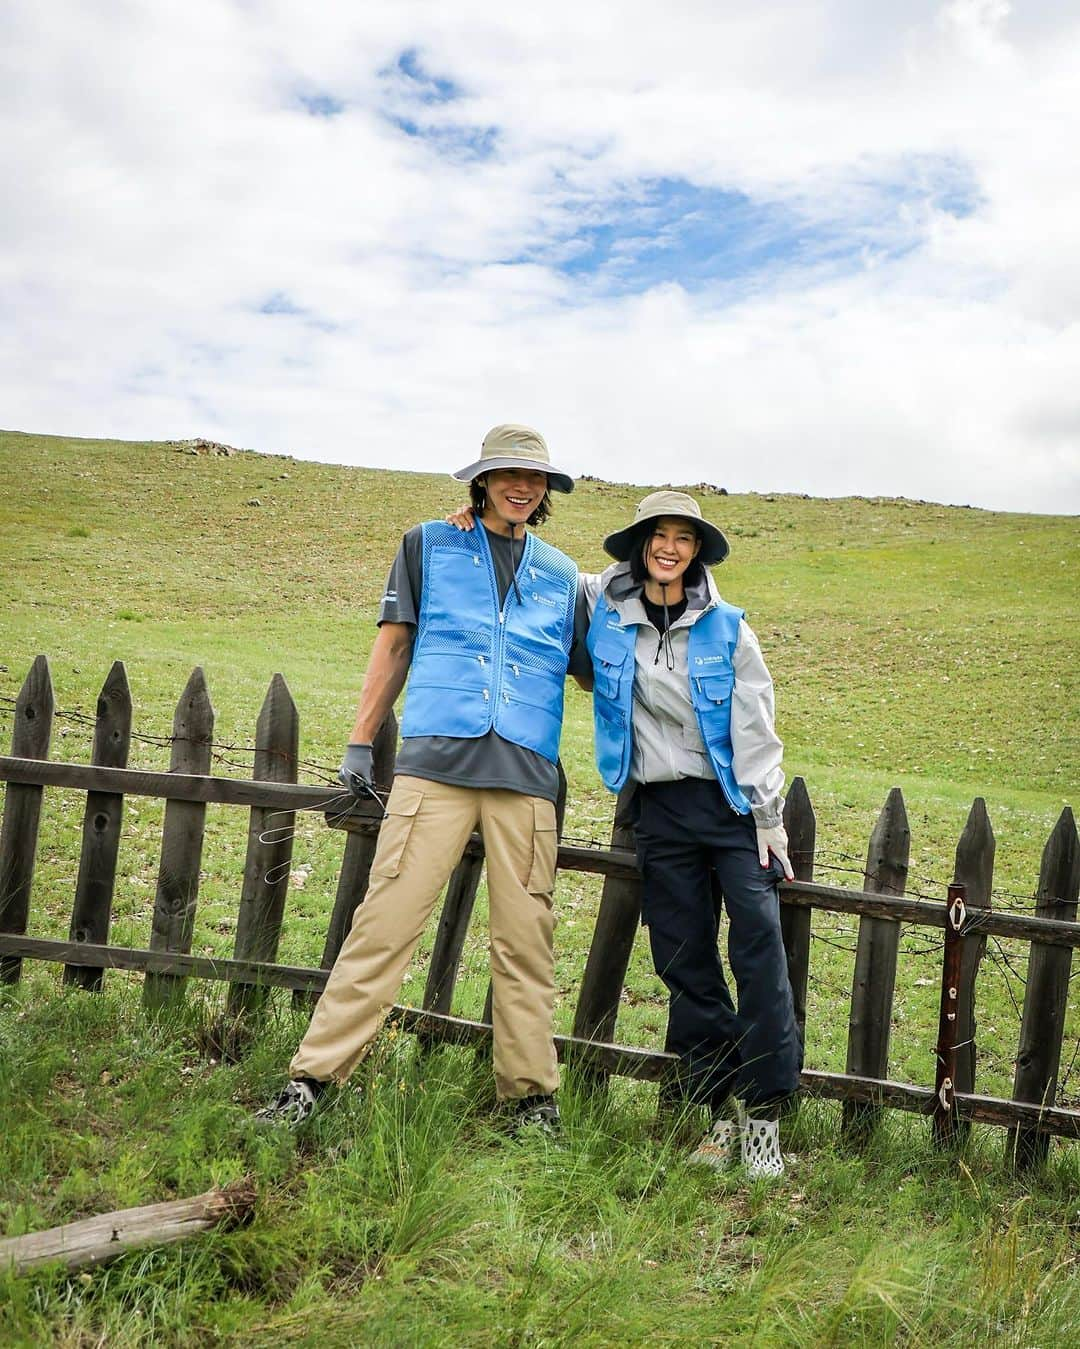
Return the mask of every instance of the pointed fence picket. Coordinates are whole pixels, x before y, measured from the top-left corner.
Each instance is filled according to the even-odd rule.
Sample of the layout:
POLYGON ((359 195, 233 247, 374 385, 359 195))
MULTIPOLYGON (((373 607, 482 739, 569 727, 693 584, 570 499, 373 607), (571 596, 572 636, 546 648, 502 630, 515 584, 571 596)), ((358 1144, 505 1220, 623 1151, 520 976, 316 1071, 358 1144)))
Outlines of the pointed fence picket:
MULTIPOLYGON (((26 957, 62 963, 67 981, 96 991, 107 968, 142 971, 146 1007, 156 1009, 183 995, 184 981, 192 977, 228 981, 230 1014, 238 1025, 257 1016, 273 987, 287 988, 304 1004, 316 999, 364 896, 383 810, 326 787, 298 785, 299 715, 284 678, 274 675, 258 720, 253 780, 211 777, 213 711, 202 670, 194 670, 176 708, 168 773, 127 769, 132 701, 123 664, 115 663, 100 696, 90 766, 48 760, 54 696, 46 658, 36 659, 16 702, 11 756, 0 757, 0 779, 7 783, 0 843, 0 982, 17 983, 26 957), (317 811, 343 833, 342 865, 320 969, 275 964, 288 891, 296 811, 317 811), (207 803, 248 808, 248 838, 233 959, 197 957, 190 954, 207 803), (87 792, 82 852, 67 942, 28 936, 42 793, 53 786, 87 792), (166 799, 159 873, 147 950, 108 944, 124 796, 141 795, 166 799)), ((931 1115, 936 1146, 960 1143, 973 1120, 1008 1128, 1008 1157, 1017 1166, 1032 1167, 1045 1160, 1051 1136, 1080 1139, 1080 1112, 1056 1104, 1073 949, 1079 944, 1080 842, 1071 810, 1065 808, 1044 850, 1034 917, 990 908, 995 842, 984 801, 976 799, 956 851, 955 881, 944 904, 904 897, 911 837, 901 792, 892 789, 871 836, 862 891, 814 883, 816 820, 804 781, 793 780, 784 812, 796 881, 780 885, 782 929, 797 1018, 804 1033, 811 957, 811 918, 814 907, 859 917, 845 1074, 804 1070, 804 1092, 843 1102, 843 1130, 850 1140, 863 1142, 887 1107, 931 1115), (934 1087, 889 1080, 889 1034, 902 923, 945 930, 934 1087), (1026 940, 1031 946, 1012 1101, 977 1094, 976 981, 988 936, 1026 940)), ((566 780, 561 778, 558 867, 605 877, 593 938, 582 975, 571 1037, 556 1036, 557 1053, 595 1087, 615 1073, 658 1082, 670 1098, 673 1055, 614 1044, 619 1004, 640 919, 641 881, 635 864, 629 793, 617 800, 610 848, 585 847, 561 842, 566 780)), ((484 1047, 490 1043, 490 998, 481 1022, 452 1015, 456 978, 482 866, 482 841, 474 834, 448 883, 421 1009, 395 1008, 402 1025, 423 1039, 484 1047)), ((375 776, 383 792, 392 780, 397 731, 391 717, 375 741, 375 776)))

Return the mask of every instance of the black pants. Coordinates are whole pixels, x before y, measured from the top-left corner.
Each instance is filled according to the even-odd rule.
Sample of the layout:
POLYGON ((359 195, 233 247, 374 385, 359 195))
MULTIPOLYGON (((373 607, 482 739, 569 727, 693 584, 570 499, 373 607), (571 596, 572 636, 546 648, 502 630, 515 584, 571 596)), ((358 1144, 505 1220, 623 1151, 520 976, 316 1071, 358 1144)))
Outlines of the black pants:
POLYGON ((753 818, 732 812, 716 780, 689 779, 639 786, 636 803, 637 856, 644 878, 642 920, 648 927, 654 966, 670 992, 666 1048, 679 1056, 678 1083, 687 1100, 716 1107, 734 1092, 750 1107, 778 1103, 797 1089, 803 1050, 795 1017, 782 939, 776 883, 783 872, 773 858, 768 868, 760 867, 753 818), (737 988, 737 1011, 728 989, 718 951, 719 916, 713 901, 712 875, 716 874, 729 919, 728 960, 737 988))

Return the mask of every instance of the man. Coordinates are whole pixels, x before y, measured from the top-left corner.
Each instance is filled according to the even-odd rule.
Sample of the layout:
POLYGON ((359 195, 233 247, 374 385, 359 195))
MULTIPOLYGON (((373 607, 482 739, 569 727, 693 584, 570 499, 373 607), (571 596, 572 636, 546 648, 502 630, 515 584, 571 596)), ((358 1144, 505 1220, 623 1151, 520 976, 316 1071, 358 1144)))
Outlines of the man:
POLYGON ((360 799, 372 794, 372 740, 409 676, 396 772, 370 875, 370 885, 290 1068, 290 1080, 258 1119, 297 1126, 309 1117, 326 1084, 344 1082, 369 1049, 393 1002, 429 916, 472 831, 479 829, 484 838, 488 881, 496 1089, 518 1125, 557 1126, 552 893, 556 858, 555 798, 565 676, 573 642, 577 572, 571 560, 526 530, 550 515, 550 491, 572 492, 573 479, 551 467, 545 439, 528 427, 503 424, 486 435, 479 459, 452 476, 467 483, 482 528, 467 534, 433 520, 408 531, 391 569, 353 731, 338 777, 360 799))

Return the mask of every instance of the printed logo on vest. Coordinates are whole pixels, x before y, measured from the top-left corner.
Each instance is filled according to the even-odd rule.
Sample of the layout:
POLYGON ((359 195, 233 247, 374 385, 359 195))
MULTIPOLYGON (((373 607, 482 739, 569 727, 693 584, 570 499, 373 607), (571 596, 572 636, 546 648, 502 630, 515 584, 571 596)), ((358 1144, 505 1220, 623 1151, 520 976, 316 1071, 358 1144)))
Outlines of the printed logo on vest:
POLYGON ((695 657, 695 665, 699 666, 704 665, 717 663, 722 664, 726 663, 726 658, 721 654, 702 657, 695 657))
POLYGON ((535 591, 530 594, 533 601, 545 606, 555 608, 560 607, 558 601, 544 596, 535 591))

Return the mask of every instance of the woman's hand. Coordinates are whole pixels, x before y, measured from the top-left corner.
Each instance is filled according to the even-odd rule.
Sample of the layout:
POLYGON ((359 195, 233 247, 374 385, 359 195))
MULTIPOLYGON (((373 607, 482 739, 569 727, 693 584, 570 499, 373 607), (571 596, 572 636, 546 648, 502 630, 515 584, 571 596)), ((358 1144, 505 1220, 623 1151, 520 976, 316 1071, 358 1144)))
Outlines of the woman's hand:
POLYGON ((783 823, 770 828, 756 828, 756 834, 760 865, 764 868, 769 866, 769 853, 771 852, 781 864, 786 879, 794 880, 794 873, 788 855, 788 839, 783 823))
POLYGON ((464 504, 445 517, 445 522, 453 525, 461 531, 466 532, 473 530, 476 521, 471 505, 464 504))

